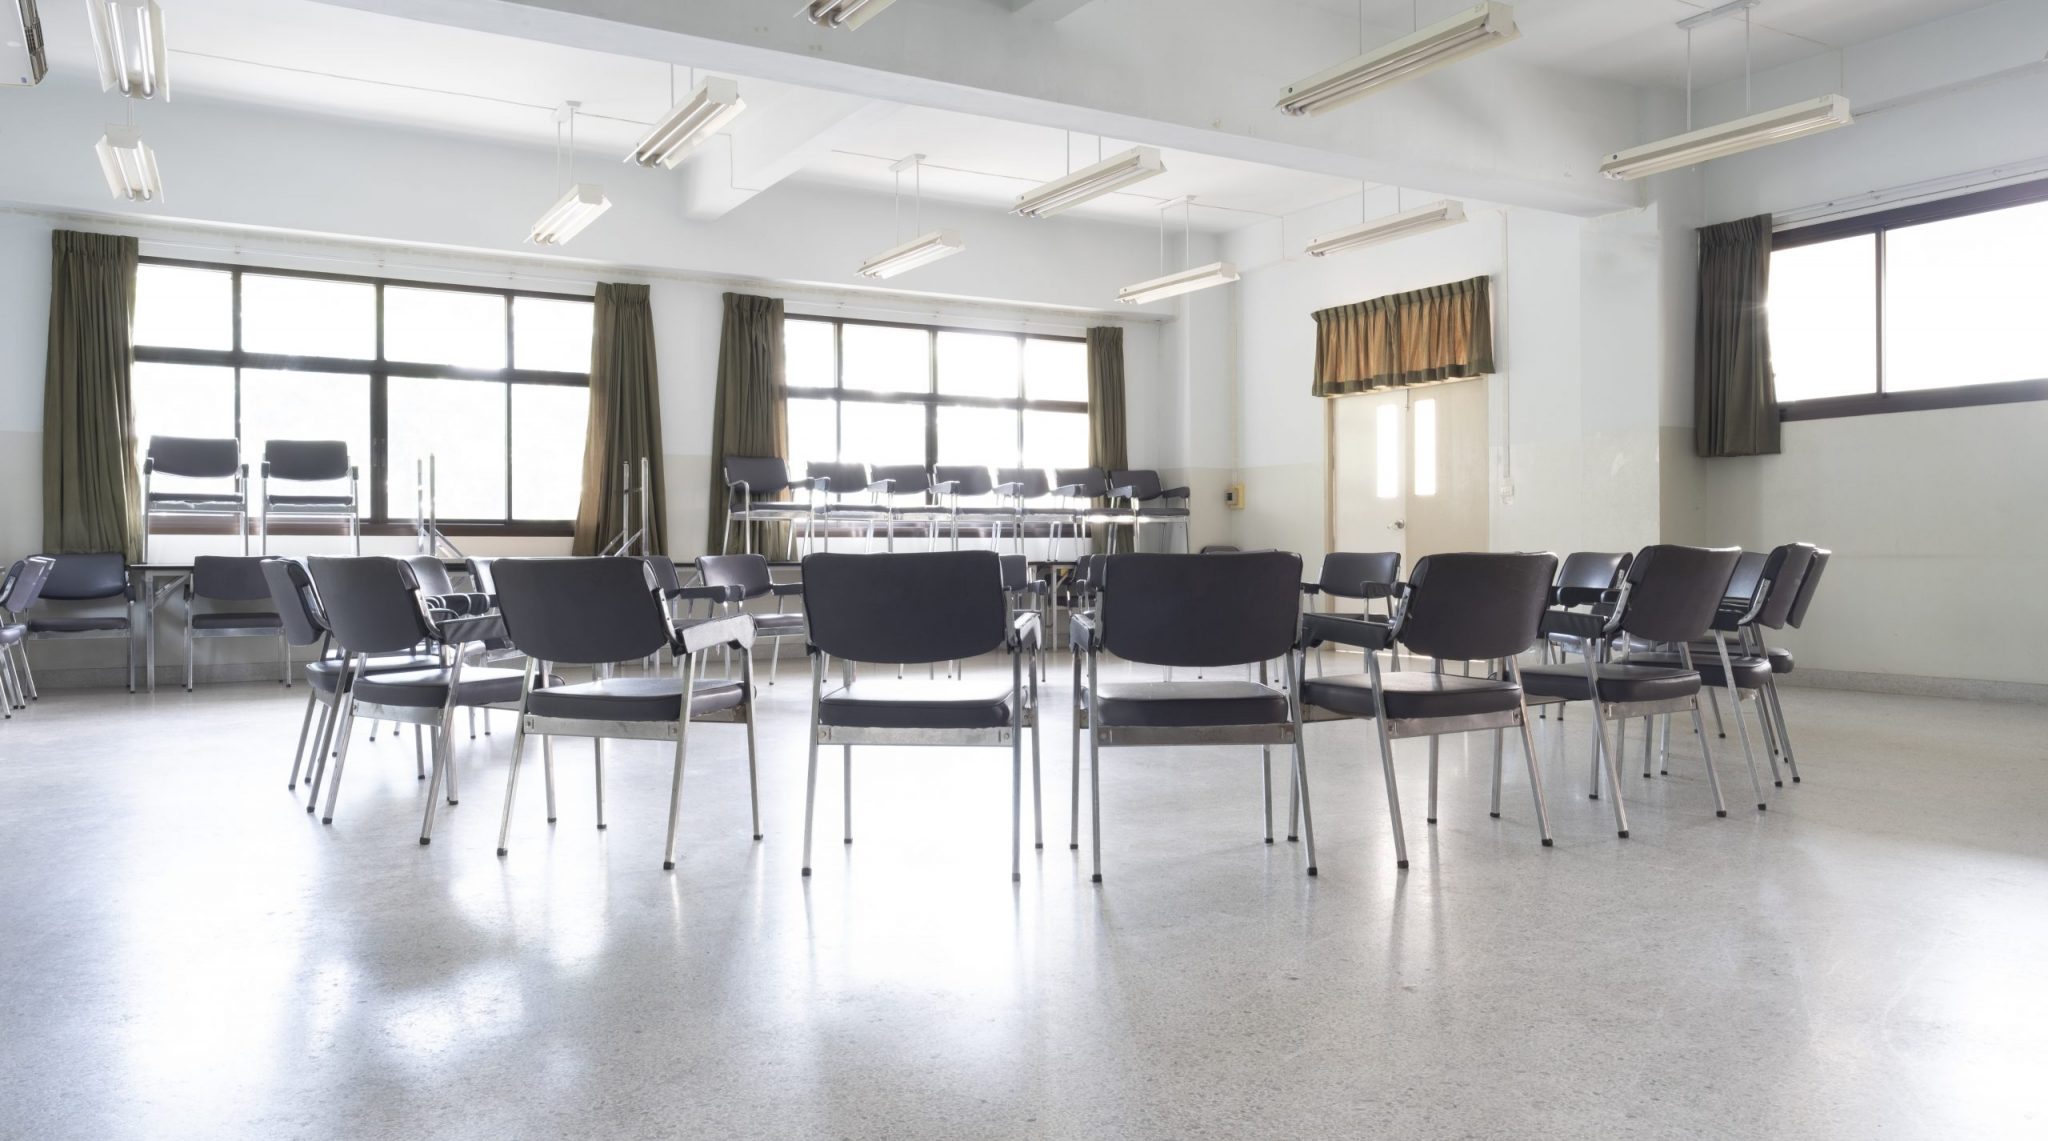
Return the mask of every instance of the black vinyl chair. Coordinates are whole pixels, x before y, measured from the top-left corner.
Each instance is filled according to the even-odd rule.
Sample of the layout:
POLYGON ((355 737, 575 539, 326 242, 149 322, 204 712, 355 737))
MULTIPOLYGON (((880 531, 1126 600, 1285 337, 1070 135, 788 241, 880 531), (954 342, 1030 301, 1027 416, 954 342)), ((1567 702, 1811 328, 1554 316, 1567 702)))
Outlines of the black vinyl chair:
POLYGON ((248 552, 248 529, 247 467, 241 461, 237 439, 151 436, 142 466, 144 501, 143 559, 147 561, 154 520, 159 516, 233 517, 245 556, 248 552), (158 475, 215 482, 227 481, 228 486, 199 490, 158 491, 154 484, 158 475))
MULTIPOLYGON (((689 723, 715 721, 746 726, 754 840, 761 837, 756 769, 751 665, 752 624, 742 616, 677 625, 669 616, 645 559, 617 556, 590 558, 502 558, 493 567, 506 634, 529 661, 517 699, 520 716, 508 777, 497 855, 507 856, 517 777, 528 735, 593 737, 598 829, 604 829, 602 741, 611 738, 673 743, 674 759, 663 868, 673 870, 689 723), (606 676, 606 667, 655 656, 666 647, 680 659, 680 676, 606 676), (741 651, 742 675, 739 681, 702 679, 702 658, 707 649, 730 644, 741 651), (536 664, 591 666, 599 675, 590 682, 563 685, 542 677, 536 664)), ((551 757, 546 757, 548 823, 556 819, 551 757)))
POLYGON ((813 554, 803 561, 804 608, 809 621, 812 691, 802 874, 809 877, 819 748, 842 747, 845 842, 852 843, 852 758, 855 745, 1008 747, 1012 755, 1012 880, 1021 880, 1022 738, 1031 733, 1035 845, 1042 848, 1036 671, 1031 660, 1039 651, 1039 621, 1035 615, 1011 615, 1005 599, 998 555, 988 550, 869 555, 813 554), (859 678, 859 665, 908 665, 967 659, 998 650, 1008 651, 1011 669, 1006 683, 972 680, 916 681, 859 678), (839 659, 840 687, 826 690, 826 655, 839 659))
POLYGON ((186 665, 185 690, 192 691, 195 679, 194 638, 277 637, 281 659, 281 683, 290 687, 289 645, 279 612, 236 609, 198 612, 196 601, 245 602, 270 600, 272 594, 262 569, 262 557, 196 556, 184 589, 185 617, 184 642, 186 665))
POLYGON ((39 602, 122 602, 121 613, 50 614, 26 619, 26 638, 33 640, 124 638, 126 644, 128 692, 135 692, 137 626, 134 609, 135 595, 124 555, 115 551, 105 553, 48 555, 54 561, 41 588, 39 602))
POLYGON ((469 556, 464 559, 465 572, 469 579, 471 591, 495 597, 496 591, 491 569, 494 559, 490 557, 469 556))
MULTIPOLYGON (((1562 561, 1551 594, 1551 607, 1561 609, 1582 609, 1605 614, 1614 594, 1621 587, 1633 558, 1633 553, 1573 552, 1562 561)), ((1543 661, 1562 660, 1567 653, 1585 651, 1580 640, 1566 633, 1550 633, 1542 643, 1543 661)))
POLYGON ((779 656, 782 640, 792 637, 803 638, 807 632, 803 613, 785 613, 784 607, 788 598, 802 596, 802 582, 774 582, 766 558, 757 554, 699 556, 696 562, 697 574, 703 586, 724 591, 723 605, 728 613, 739 613, 746 603, 764 597, 774 597, 776 612, 746 615, 753 623, 756 639, 772 638, 770 686, 775 684, 779 670, 779 656))
MULTIPOLYGON (((1054 469, 1050 494, 1062 502, 1065 529, 1075 537, 1077 553, 1088 526, 1109 526, 1104 554, 1115 554, 1117 526, 1136 526, 1136 512, 1115 507, 1110 501, 1112 493, 1108 474, 1103 468, 1088 467, 1054 469)), ((1060 529, 1052 534, 1052 559, 1058 561, 1060 529)))
POLYGON ((897 524, 905 522, 924 527, 927 550, 935 549, 939 525, 953 515, 950 509, 937 501, 932 472, 920 464, 904 465, 879 465, 873 468, 872 488, 889 519, 889 531, 886 549, 893 551, 897 524))
MULTIPOLYGON (((1000 546, 1004 523, 1016 524, 1019 514, 1015 507, 1004 505, 996 498, 999 494, 987 465, 938 465, 933 472, 933 490, 947 509, 945 520, 950 526, 951 549, 958 549, 960 532, 963 525, 973 532, 988 539, 992 548, 1000 546)), ((1019 531, 1019 546, 1021 554, 1021 531, 1019 531)))
POLYGON ((26 709, 27 702, 37 696, 23 645, 28 635, 28 627, 20 618, 21 613, 34 606, 55 563, 49 556, 33 556, 12 563, 0 585, 0 712, 11 718, 12 709, 26 709))
POLYGON ((331 440, 267 440, 261 467, 260 523, 263 536, 261 551, 267 555, 272 517, 341 520, 350 539, 352 554, 361 555, 358 497, 359 470, 352 462, 346 442, 331 440), (290 484, 326 484, 328 489, 315 492, 277 491, 272 481, 290 484), (338 489, 342 481, 347 481, 345 494, 338 489))
POLYGON ((1073 614, 1071 641, 1074 649, 1072 778, 1075 790, 1071 847, 1078 847, 1079 735, 1088 734, 1093 880, 1101 883, 1100 751, 1106 747, 1178 745, 1260 745, 1265 842, 1272 843, 1271 745, 1294 746, 1293 784, 1307 838, 1307 872, 1314 876, 1316 868, 1300 733, 1300 709, 1295 702, 1301 560, 1292 553, 1255 552, 1223 555, 1127 554, 1106 556, 1096 609, 1073 614), (1098 675, 1105 654, 1144 665, 1205 668, 1258 664, 1259 681, 1222 680, 1105 682, 1098 675), (1287 685, 1279 689, 1268 683, 1268 662, 1284 658, 1287 685))
POLYGON ((1520 729, 1542 846, 1553 844, 1517 657, 1538 641, 1557 561, 1553 554, 1458 553, 1426 556, 1415 565, 1408 582, 1394 588, 1398 603, 1390 619, 1313 614, 1304 618, 1304 648, 1332 641, 1364 650, 1366 673, 1305 680, 1300 694, 1307 719, 1368 718, 1375 724, 1399 869, 1408 867, 1392 741, 1421 735, 1429 738, 1428 824, 1437 818, 1439 741, 1442 734, 1494 730, 1492 817, 1501 815, 1502 730, 1520 729), (1397 644, 1434 662, 1430 672, 1381 671, 1376 654, 1397 644), (1499 673, 1480 677, 1445 674, 1445 661, 1499 663, 1499 673))
POLYGON ((1191 515, 1191 490, 1185 486, 1165 488, 1157 470, 1145 469, 1113 470, 1108 473, 1109 493, 1112 498, 1127 502, 1138 528, 1133 534, 1134 548, 1140 531, 1146 526, 1159 526, 1178 531, 1183 554, 1190 549, 1189 527, 1191 515))
POLYGON ((875 530, 889 520, 888 508, 879 501, 866 464, 857 462, 812 462, 807 465, 807 476, 812 487, 811 539, 806 543, 806 551, 815 550, 815 529, 820 522, 826 525, 828 538, 833 523, 844 523, 864 536, 864 550, 871 549, 875 530))
POLYGON ((795 554, 798 525, 803 524, 807 531, 813 515, 812 503, 784 498, 791 491, 809 491, 813 485, 811 478, 793 479, 789 474, 786 461, 778 457, 727 456, 723 461, 722 472, 728 494, 726 526, 721 536, 721 553, 731 553, 731 539, 736 527, 741 535, 743 553, 752 553, 752 532, 748 525, 755 523, 781 523, 787 525, 791 556, 795 554))
POLYGON ((458 588, 444 561, 440 557, 429 555, 415 555, 406 558, 421 596, 430 611, 444 611, 457 617, 465 617, 488 613, 495 608, 495 599, 488 593, 473 590, 465 591, 458 588))
MULTIPOLYGON (((1332 599, 1332 609, 1322 612, 1336 614, 1335 599, 1356 601, 1361 604, 1359 612, 1350 616, 1368 620, 1385 621, 1391 619, 1394 593, 1398 584, 1402 556, 1400 552, 1332 552, 1325 555, 1318 580, 1301 583, 1301 589, 1312 611, 1317 597, 1332 599), (1374 617, 1371 603, 1376 599, 1382 603, 1382 615, 1374 617)), ((1319 645, 1315 661, 1317 675, 1324 673, 1323 650, 1319 645)), ((1401 668, 1397 642, 1393 648, 1395 669, 1401 668)))

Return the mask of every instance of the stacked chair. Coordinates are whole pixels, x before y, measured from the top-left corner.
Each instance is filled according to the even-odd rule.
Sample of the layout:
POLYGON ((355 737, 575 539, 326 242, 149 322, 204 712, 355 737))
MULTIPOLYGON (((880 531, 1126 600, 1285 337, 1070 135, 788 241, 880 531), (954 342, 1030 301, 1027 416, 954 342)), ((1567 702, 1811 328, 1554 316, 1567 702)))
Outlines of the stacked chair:
MULTIPOLYGON (((1191 514, 1191 490, 1184 486, 1163 488, 1159 472, 1148 469, 1129 470, 1113 470, 1108 473, 1109 496, 1126 503, 1140 530, 1146 526, 1159 526, 1178 531, 1181 552, 1190 550, 1189 525, 1191 514)), ((1138 536, 1134 533, 1133 542, 1135 548, 1138 536)))
POLYGON ((248 552, 248 523, 247 468, 241 461, 237 439, 151 436, 142 466, 144 498, 144 525, 143 548, 146 560, 154 521, 160 517, 233 517, 245 556, 248 552), (153 484, 158 475, 227 483, 207 490, 158 491, 153 484))
POLYGON ((792 479, 782 458, 729 456, 723 460, 722 473, 728 493, 727 523, 721 538, 721 554, 732 554, 732 539, 736 528, 742 539, 742 553, 752 553, 752 532, 749 525, 759 523, 787 525, 791 555, 795 550, 799 523, 808 529, 813 519, 811 503, 784 498, 791 491, 809 491, 813 485, 812 479, 792 479))
POLYGON ((359 469, 352 462, 346 442, 326 440, 268 440, 260 469, 261 483, 259 519, 263 537, 262 552, 268 554, 272 517, 341 521, 350 540, 352 554, 361 555, 361 537, 358 504, 359 469), (276 484, 320 484, 321 491, 280 490, 276 484), (345 480, 346 492, 339 489, 345 480))
MULTIPOLYGON (((1353 617, 1375 621, 1372 607, 1374 600, 1380 600, 1382 613, 1377 620, 1389 620, 1392 615, 1392 600, 1399 583, 1401 552, 1331 552, 1324 557, 1318 580, 1301 584, 1304 600, 1312 610, 1316 598, 1360 602, 1360 610, 1353 617)), ((1318 646, 1315 661, 1318 675, 1324 671, 1322 647, 1318 646)), ((1400 668, 1397 648, 1393 663, 1396 669, 1400 668)))
POLYGON ((717 601, 727 613, 739 613, 746 604, 765 597, 772 597, 775 602, 775 612, 749 615, 756 639, 772 639, 770 686, 776 683, 782 641, 790 637, 803 638, 807 632, 803 613, 787 613, 784 608, 788 599, 802 595, 801 582, 773 582, 767 560, 759 554, 734 555, 700 556, 696 564, 698 577, 704 588, 718 592, 717 601))
POLYGON ((27 638, 28 627, 19 614, 34 606, 55 561, 44 555, 15 561, 0 581, 0 712, 10 719, 13 710, 26 708, 27 702, 37 696, 23 644, 27 638))
POLYGON ((184 687, 188 692, 194 689, 195 673, 194 639, 261 637, 278 639, 281 664, 281 683, 290 686, 290 643, 278 610, 258 611, 240 609, 200 611, 195 603, 201 600, 235 603, 270 600, 273 594, 262 570, 264 559, 253 557, 197 556, 194 560, 192 573, 186 580, 184 594, 184 643, 186 670, 184 687))
POLYGON ((117 552, 49 555, 52 563, 39 594, 39 602, 100 603, 120 602, 119 613, 53 614, 25 619, 26 639, 34 640, 123 638, 127 648, 127 691, 135 693, 137 623, 134 605, 136 598, 124 554, 117 552))

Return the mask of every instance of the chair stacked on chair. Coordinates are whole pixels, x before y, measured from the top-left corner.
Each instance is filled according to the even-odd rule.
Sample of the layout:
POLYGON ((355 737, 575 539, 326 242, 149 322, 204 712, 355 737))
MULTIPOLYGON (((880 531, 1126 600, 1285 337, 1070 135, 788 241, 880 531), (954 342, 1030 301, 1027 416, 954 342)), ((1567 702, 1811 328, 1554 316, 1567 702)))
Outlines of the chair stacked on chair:
POLYGON ((21 613, 34 606, 55 561, 45 555, 15 561, 0 582, 0 708, 10 719, 13 710, 26 708, 27 702, 37 696, 23 644, 27 640, 28 626, 20 617, 21 613))

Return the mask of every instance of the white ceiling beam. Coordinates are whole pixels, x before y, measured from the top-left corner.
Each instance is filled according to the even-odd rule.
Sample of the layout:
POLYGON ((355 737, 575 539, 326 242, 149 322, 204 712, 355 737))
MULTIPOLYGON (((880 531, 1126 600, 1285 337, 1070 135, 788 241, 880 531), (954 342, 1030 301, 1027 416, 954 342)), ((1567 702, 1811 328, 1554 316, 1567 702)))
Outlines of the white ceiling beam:
POLYGON ((808 89, 788 89, 769 105, 750 107, 723 132, 726 138, 709 140, 678 169, 684 183, 683 211, 693 221, 713 221, 803 168, 811 160, 829 150, 836 132, 892 110, 890 105, 858 96, 808 89))

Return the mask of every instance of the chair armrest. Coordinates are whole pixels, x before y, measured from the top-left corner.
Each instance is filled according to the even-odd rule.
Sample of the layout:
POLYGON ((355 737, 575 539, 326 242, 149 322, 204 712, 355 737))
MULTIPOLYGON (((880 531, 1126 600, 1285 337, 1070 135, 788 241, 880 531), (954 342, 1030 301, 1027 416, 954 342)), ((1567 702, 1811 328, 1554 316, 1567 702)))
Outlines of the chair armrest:
POLYGON ((1135 486, 1111 487, 1107 493, 1111 498, 1138 499, 1135 486))
POLYGON ((895 480, 891 478, 881 478, 870 481, 867 490, 871 492, 879 491, 884 494, 893 494, 895 480))
POLYGON ((935 493, 942 494, 950 494, 957 490, 959 481, 955 480, 936 482, 932 485, 932 489, 935 493))
POLYGON ((709 648, 730 644, 749 650, 755 642, 755 631, 752 619, 744 614, 721 618, 680 620, 672 625, 672 645, 682 654, 693 654, 709 648))
POLYGON ((1175 498, 1182 499, 1191 499, 1191 489, 1187 487, 1175 487, 1161 490, 1156 497, 1171 499, 1175 498))
POLYGON ((1071 647, 1087 649, 1091 653, 1099 648, 1099 638, 1095 620, 1092 614, 1075 613, 1070 616, 1070 632, 1069 639, 1071 647))
POLYGON ((1321 591, 1320 583, 1302 582, 1300 585, 1301 592, 1306 595, 1319 595, 1321 591))
POLYGON ((1393 641, 1390 627, 1386 623, 1357 618, 1312 613, 1304 617, 1302 643, 1305 648, 1328 642, 1374 650, 1387 649, 1393 641))
POLYGON ((743 593, 740 587, 732 585, 723 586, 693 586, 683 587, 668 593, 670 597, 691 601, 732 602, 744 601, 743 593))
POLYGON ((770 588, 772 596, 777 597, 802 596, 803 586, 802 582, 786 582, 784 583, 773 583, 770 588))
POLYGON ((1603 616, 1585 612, 1564 610, 1550 610, 1545 612, 1538 630, 1543 636, 1558 635, 1590 640, 1602 638, 1607 632, 1607 619, 1603 616))
POLYGON ((155 466, 153 456, 146 456, 143 462, 142 469, 142 474, 147 475, 153 472, 155 466))
POLYGON ((1078 497, 1082 489, 1080 484, 1069 484, 1049 489, 1049 494, 1067 497, 1078 497))
POLYGON ((1395 597, 1405 592, 1405 584, 1369 581, 1361 583, 1361 597, 1365 599, 1379 598, 1383 599, 1395 597))
POLYGON ((996 494, 1009 496, 1018 494, 1022 489, 1023 484, 1016 482, 996 484, 991 490, 996 494))
POLYGON ((442 643, 453 646, 476 642, 486 642, 502 638, 505 632, 502 616, 494 614, 469 616, 460 615, 442 608, 434 607, 429 599, 429 614, 435 621, 435 636, 442 643))
POLYGON ((1012 630, 1007 641, 1008 647, 1013 650, 1024 649, 1036 650, 1041 643, 1042 627, 1039 615, 1033 611, 1013 616, 1012 630))

